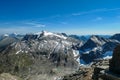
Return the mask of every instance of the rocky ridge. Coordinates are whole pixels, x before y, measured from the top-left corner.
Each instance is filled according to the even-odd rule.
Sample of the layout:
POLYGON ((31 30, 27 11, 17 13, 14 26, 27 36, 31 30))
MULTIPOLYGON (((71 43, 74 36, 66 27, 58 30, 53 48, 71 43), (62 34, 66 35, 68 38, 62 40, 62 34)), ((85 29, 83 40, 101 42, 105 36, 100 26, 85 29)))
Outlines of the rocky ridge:
POLYGON ((61 69, 62 66, 64 71, 65 71, 64 68, 66 68, 77 69, 79 64, 78 65, 77 55, 78 57, 79 53, 71 47, 77 44, 82 45, 82 42, 79 40, 69 37, 65 36, 62 34, 47 32, 43 31, 42 33, 38 34, 26 34, 22 39, 9 44, 4 50, 0 52, 0 57, 3 57, 1 58, 0 59, 0 73, 6 72, 4 73, 10 73, 14 75, 18 76, 24 79, 28 78, 34 74, 40 75, 45 74, 51 74, 51 75, 56 74, 59 72, 57 71, 52 70, 60 67, 59 69, 61 69))
MULTIPOLYGON (((34 77, 37 76, 41 77, 39 76, 46 74, 49 76, 52 75, 58 75, 58 73, 63 72, 62 73, 62 75, 60 74, 59 76, 63 76, 66 70, 65 69, 65 68, 69 68, 70 69, 68 73, 66 74, 71 74, 63 77, 60 79, 69 80, 89 80, 93 79, 92 75, 89 75, 97 72, 95 71, 99 71, 99 68, 101 71, 101 67, 99 66, 102 66, 102 70, 104 69, 108 69, 109 62, 108 64, 108 62, 110 58, 106 58, 106 56, 112 55, 112 50, 119 44, 120 44, 119 40, 114 38, 114 39, 105 38, 98 36, 94 35, 92 36, 86 41, 85 42, 81 40, 68 36, 64 33, 54 33, 43 31, 40 33, 31 34, 27 34, 21 39, 19 39, 15 37, 5 36, 0 42, 4 41, 5 43, 8 41, 9 43, 9 39, 7 38, 12 38, 10 43, 6 44, 5 47, 0 48, 1 49, 0 54, 0 64, 0 73, 9 73, 13 75, 19 76, 20 78, 27 79, 29 80, 30 78, 35 80, 39 79, 34 77), (84 65, 80 67, 81 63, 81 59, 86 64, 93 63, 90 65, 84 66, 84 65), (79 67, 79 70, 72 74, 69 73, 73 72, 78 69, 79 67), (60 72, 59 71, 60 68, 60 72)), ((53 79, 54 78, 50 79, 53 80, 53 79)))

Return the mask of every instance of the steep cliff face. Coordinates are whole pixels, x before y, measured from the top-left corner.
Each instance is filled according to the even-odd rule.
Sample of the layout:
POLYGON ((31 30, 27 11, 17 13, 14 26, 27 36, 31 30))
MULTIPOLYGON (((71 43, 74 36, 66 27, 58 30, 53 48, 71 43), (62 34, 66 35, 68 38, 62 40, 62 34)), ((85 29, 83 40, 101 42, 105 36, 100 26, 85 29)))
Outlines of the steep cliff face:
POLYGON ((114 49, 113 56, 113 57, 110 62, 110 68, 109 68, 111 72, 115 73, 120 74, 120 45, 119 45, 114 49))

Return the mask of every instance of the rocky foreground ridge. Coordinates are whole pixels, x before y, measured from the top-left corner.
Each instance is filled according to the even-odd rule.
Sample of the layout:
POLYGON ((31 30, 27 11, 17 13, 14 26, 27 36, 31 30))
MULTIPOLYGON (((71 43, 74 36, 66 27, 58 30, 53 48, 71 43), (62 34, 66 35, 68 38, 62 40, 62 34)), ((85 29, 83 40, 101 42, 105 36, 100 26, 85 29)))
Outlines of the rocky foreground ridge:
POLYGON ((91 66, 87 67, 80 67, 80 69, 75 73, 68 75, 64 76, 62 80, 120 80, 120 60, 119 62, 120 58, 120 45, 118 45, 114 50, 112 59, 96 60, 91 66))

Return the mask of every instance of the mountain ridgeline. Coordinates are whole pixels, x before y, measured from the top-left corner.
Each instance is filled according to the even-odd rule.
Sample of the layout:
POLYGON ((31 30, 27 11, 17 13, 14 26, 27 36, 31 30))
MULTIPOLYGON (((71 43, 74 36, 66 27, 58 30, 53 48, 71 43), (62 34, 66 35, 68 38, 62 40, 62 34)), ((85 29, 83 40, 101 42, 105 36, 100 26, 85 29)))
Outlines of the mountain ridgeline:
POLYGON ((120 44, 120 34, 116 34, 108 38, 96 35, 93 35, 89 38, 85 36, 69 35, 68 35, 64 33, 54 33, 45 31, 41 31, 43 32, 33 34, 19 35, 15 34, 9 35, 2 35, 0 38, 0 73, 6 72, 4 73, 10 73, 14 75, 16 75, 25 79, 26 78, 31 75, 36 74, 55 74, 54 70, 53 69, 57 67, 61 67, 74 69, 78 69, 78 67, 82 64, 89 64, 95 60, 100 58, 102 59, 106 58, 110 58, 112 56, 112 52, 115 47, 120 44))

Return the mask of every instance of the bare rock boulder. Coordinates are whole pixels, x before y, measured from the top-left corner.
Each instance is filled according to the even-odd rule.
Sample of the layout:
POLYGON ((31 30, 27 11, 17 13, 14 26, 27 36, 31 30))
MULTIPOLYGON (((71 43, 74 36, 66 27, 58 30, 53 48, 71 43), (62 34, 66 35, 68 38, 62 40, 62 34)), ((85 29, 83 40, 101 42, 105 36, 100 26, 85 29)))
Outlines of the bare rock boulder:
POLYGON ((118 74, 120 74, 120 45, 119 45, 114 49, 113 54, 113 56, 111 60, 110 59, 109 70, 112 72, 118 74))

